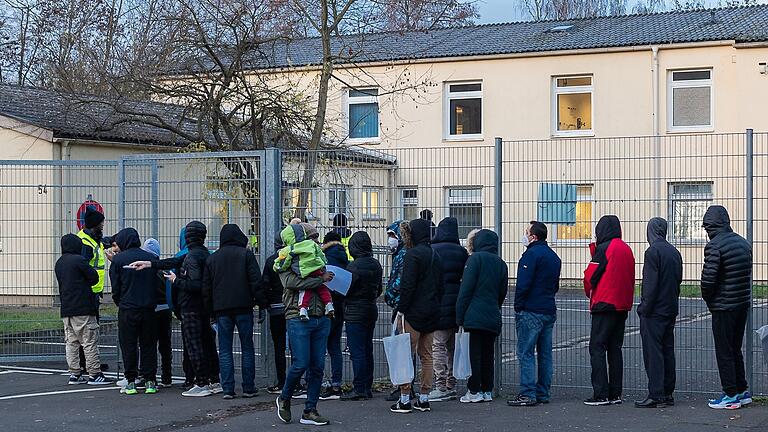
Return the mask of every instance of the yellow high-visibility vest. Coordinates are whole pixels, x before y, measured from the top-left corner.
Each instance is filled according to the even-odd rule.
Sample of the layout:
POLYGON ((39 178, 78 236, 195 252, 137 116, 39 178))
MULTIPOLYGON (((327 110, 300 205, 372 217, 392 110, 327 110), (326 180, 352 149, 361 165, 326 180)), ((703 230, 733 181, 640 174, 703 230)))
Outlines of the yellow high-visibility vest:
POLYGON ((88 264, 96 270, 99 278, 97 283, 91 287, 94 293, 100 293, 104 291, 105 273, 105 257, 103 245, 99 242, 97 242, 82 230, 80 230, 77 235, 85 246, 92 248, 93 252, 93 256, 88 264))

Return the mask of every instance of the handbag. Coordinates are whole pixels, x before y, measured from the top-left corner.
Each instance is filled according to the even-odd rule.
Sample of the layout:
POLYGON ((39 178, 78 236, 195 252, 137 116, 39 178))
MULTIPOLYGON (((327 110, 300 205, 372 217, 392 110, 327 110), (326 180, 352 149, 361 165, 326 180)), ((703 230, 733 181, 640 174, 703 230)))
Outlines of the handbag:
POLYGON ((453 376, 457 379, 468 379, 472 374, 470 358, 470 334, 464 331, 463 327, 459 327, 458 331, 455 335, 455 342, 453 362, 453 376))
POLYGON ((411 383, 414 377, 414 368, 411 350, 411 338, 409 333, 405 333, 397 334, 398 328, 398 319, 404 327, 404 316, 398 313, 392 325, 392 332, 391 336, 383 338, 383 343, 389 371, 390 379, 393 385, 401 385, 411 383))

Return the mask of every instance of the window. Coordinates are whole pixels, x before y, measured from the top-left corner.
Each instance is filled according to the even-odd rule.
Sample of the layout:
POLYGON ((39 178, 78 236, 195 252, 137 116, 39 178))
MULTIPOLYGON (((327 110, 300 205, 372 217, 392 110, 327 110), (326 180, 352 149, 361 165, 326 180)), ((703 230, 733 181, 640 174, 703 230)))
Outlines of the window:
POLYGON ((446 110, 447 116, 444 127, 445 127, 447 138, 472 139, 481 138, 482 134, 482 83, 455 83, 446 85, 446 110))
POLYGON ((378 89, 361 89, 361 90, 349 89, 347 97, 348 129, 349 138, 355 140, 367 140, 379 138, 379 116, 378 89))
POLYGON ((679 242, 706 242, 707 238, 705 230, 701 227, 704 214, 713 200, 712 183, 677 183, 669 185, 669 192, 670 196, 669 205, 672 241, 679 242))
POLYGON ((370 219, 379 219, 382 217, 381 213, 380 200, 381 192, 379 188, 367 188, 363 190, 363 218, 370 219))
POLYGON ((402 209, 401 214, 401 218, 408 221, 413 220, 417 218, 419 213, 418 208, 418 190, 415 188, 408 188, 406 189, 401 189, 401 205, 402 209))
POLYGON ((593 90, 592 76, 578 76, 576 77, 556 77, 553 83, 554 87, 553 96, 553 136, 575 136, 593 135, 593 106, 592 102, 593 90))
POLYGON ((348 196, 349 196, 347 188, 342 186, 332 186, 329 190, 329 198, 328 202, 329 206, 329 217, 332 218, 337 214, 345 214, 349 217, 349 205, 348 196))
POLYGON ((712 70, 693 70, 689 71, 669 71, 668 106, 668 129, 673 132, 686 132, 705 131, 713 129, 713 98, 711 74, 712 70))
POLYGON ((550 230, 553 240, 568 241, 589 241, 592 236, 592 218, 593 208, 592 185, 558 184, 540 183, 538 193, 537 220, 551 225, 550 230))
POLYGON ((482 227, 482 189, 478 188, 463 188, 452 189, 448 189, 448 196, 449 216, 457 219, 458 223, 458 229, 460 238, 466 238, 469 232, 475 229, 482 227))
MULTIPOLYGON (((300 194, 300 189, 298 185, 292 185, 283 190, 283 208, 286 215, 290 217, 294 214, 298 206, 300 194)), ((316 215, 314 206, 316 201, 316 190, 310 188, 305 213, 307 219, 315 219, 316 215)))

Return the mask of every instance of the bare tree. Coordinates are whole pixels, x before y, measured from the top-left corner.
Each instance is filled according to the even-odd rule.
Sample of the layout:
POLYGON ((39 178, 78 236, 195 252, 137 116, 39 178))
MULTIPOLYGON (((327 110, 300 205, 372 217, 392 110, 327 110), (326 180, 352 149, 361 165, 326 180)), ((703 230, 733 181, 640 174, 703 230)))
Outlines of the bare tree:
POLYGON ((644 14, 660 12, 666 10, 665 0, 641 0, 634 4, 632 9, 633 13, 644 14))
POLYGON ((382 11, 376 15, 382 18, 378 26, 381 30, 394 31, 429 30, 450 26, 473 24, 478 15, 477 7, 474 1, 448 0, 375 0, 374 5, 382 11))
POLYGON ((550 19, 561 20, 607 16, 621 15, 627 13, 627 4, 626 0, 520 0, 519 8, 532 20, 537 21, 550 19))

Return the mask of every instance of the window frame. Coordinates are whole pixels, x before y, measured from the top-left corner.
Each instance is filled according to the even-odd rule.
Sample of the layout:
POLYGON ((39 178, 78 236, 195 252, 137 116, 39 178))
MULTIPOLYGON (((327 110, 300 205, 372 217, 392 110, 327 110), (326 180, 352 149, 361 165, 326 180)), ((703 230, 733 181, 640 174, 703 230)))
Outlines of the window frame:
MULTIPOLYGON (((592 220, 588 221, 591 225, 594 223, 595 207, 596 202, 595 197, 595 183, 568 183, 576 186, 577 190, 576 199, 576 206, 580 202, 590 202, 592 206, 592 220), (578 188, 583 188, 585 187, 591 187, 590 194, 588 199, 580 199, 578 192, 578 188)), ((591 242, 594 235, 594 227, 591 227, 591 234, 590 238, 578 239, 560 239, 558 235, 558 231, 560 224, 551 224, 548 228, 548 237, 551 243, 563 246, 582 246, 591 242)))
POLYGON ((715 112, 714 68, 710 67, 702 67, 704 68, 680 69, 667 69, 667 133, 673 133, 710 132, 714 132, 715 112), (674 126, 674 89, 679 88, 698 88, 708 86, 710 90, 710 125, 680 126, 674 126), (709 72, 709 79, 698 80, 673 81, 674 73, 685 72, 705 72, 709 72))
POLYGON ((351 144, 378 143, 381 141, 380 109, 379 97, 378 93, 379 87, 362 87, 360 88, 345 88, 343 96, 344 129, 346 133, 346 142, 351 144), (377 127, 377 135, 374 137, 365 137, 355 138, 351 137, 351 131, 349 126, 350 118, 350 106, 358 104, 368 104, 375 103, 379 113, 377 127), (353 91, 365 92, 373 90, 377 90, 377 95, 363 96, 357 96, 353 97, 349 95, 353 91))
POLYGON ((482 80, 471 80, 467 81, 448 81, 444 82, 443 95, 443 141, 483 141, 485 116, 484 113, 485 109, 483 93, 484 84, 482 80), (450 130, 451 112, 450 104, 452 100, 458 100, 477 99, 480 98, 480 133, 472 134, 451 134, 450 130), (479 91, 451 92, 450 87, 453 85, 472 85, 477 83, 481 86, 479 91))
POLYGON ((364 186, 362 189, 362 203, 361 216, 363 220, 384 220, 384 215, 382 211, 383 210, 382 206, 383 188, 379 186, 364 186), (377 213, 370 213, 370 202, 369 198, 371 193, 377 193, 377 213))
MULTIPOLYGON (((463 204, 474 205, 479 204, 480 214, 480 225, 478 228, 482 229, 483 227, 484 210, 483 193, 483 186, 478 186, 447 186, 445 189, 445 206, 448 216, 451 216, 452 205, 458 205, 463 204), (455 190, 470 190, 478 192, 477 202, 473 202, 451 203, 451 191, 455 190)), ((462 236, 461 231, 464 227, 459 220, 459 236, 460 240, 466 240, 467 236, 462 236)))
POLYGON ((707 202, 709 207, 714 201, 714 181, 676 181, 667 183, 668 199, 668 222, 669 226, 667 238, 670 243, 680 245, 703 245, 707 243, 707 239, 706 234, 700 239, 687 238, 685 239, 678 239, 675 235, 675 229, 676 221, 674 211, 676 202, 707 202), (711 188, 708 197, 700 197, 676 198, 677 195, 674 192, 674 187, 682 185, 707 185, 711 188))
MULTIPOLYGON (((347 185, 341 185, 335 184, 329 186, 326 191, 328 199, 326 209, 328 212, 328 219, 333 220, 334 216, 339 213, 339 207, 337 202, 333 204, 335 211, 331 211, 331 192, 334 192, 336 197, 338 196, 338 191, 344 191, 346 200, 343 213, 347 218, 349 220, 353 219, 352 211, 351 187, 347 185)), ((338 197, 337 199, 334 201, 338 201, 338 197)))
POLYGON ((551 78, 551 129, 552 137, 576 137, 595 136, 595 94, 594 75, 590 74, 581 74, 577 75, 553 75, 551 78), (558 119, 559 113, 558 96, 562 94, 582 94, 589 93, 590 97, 590 107, 591 125, 590 129, 574 130, 558 130, 558 119), (575 79, 578 78, 590 78, 590 85, 586 86, 558 87, 557 82, 560 79, 575 79))
POLYGON ((414 219, 418 217, 419 211, 419 195, 417 186, 400 186, 399 189, 399 195, 400 206, 399 211, 401 220, 406 220, 405 207, 406 205, 413 206, 416 210, 416 214, 414 219), (416 198, 406 198, 404 195, 406 191, 416 191, 416 198))
MULTIPOLYGON (((309 191, 309 203, 305 213, 308 220, 319 220, 318 211, 318 188, 312 187, 309 191)), ((300 191, 300 185, 292 182, 291 184, 285 185, 282 190, 283 196, 281 197, 284 201, 286 197, 285 194, 289 192, 297 194, 296 199, 298 205, 298 194, 300 191)), ((297 208, 290 203, 287 208, 289 210, 294 210, 297 208)), ((283 206, 283 210, 287 209, 283 206)))

